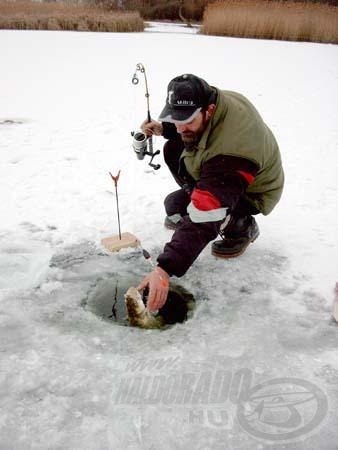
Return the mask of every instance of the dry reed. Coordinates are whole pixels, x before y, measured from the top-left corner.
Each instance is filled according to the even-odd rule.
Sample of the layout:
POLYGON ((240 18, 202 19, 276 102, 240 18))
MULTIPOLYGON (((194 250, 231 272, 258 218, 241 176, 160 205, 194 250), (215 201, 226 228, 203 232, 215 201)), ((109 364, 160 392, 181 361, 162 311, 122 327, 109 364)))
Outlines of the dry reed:
POLYGON ((332 43, 338 43, 338 7, 325 4, 274 1, 250 0, 223 0, 209 5, 204 14, 204 20, 201 32, 205 34, 242 37, 287 40, 332 43))
POLYGON ((108 12, 98 8, 73 5, 62 3, 42 3, 27 1, 0 1, 0 29, 39 30, 61 30, 84 31, 115 32, 132 32, 144 30, 144 23, 138 12, 108 12))

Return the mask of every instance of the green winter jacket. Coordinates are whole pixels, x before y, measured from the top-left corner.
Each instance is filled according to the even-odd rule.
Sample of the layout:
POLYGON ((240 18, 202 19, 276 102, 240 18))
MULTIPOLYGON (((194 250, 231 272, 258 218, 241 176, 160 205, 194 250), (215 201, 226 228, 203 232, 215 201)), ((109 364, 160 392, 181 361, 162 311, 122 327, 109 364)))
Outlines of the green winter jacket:
POLYGON ((218 155, 227 155, 245 158, 255 163, 259 169, 254 181, 246 188, 245 198, 262 213, 266 215, 270 213, 281 197, 284 181, 284 176, 279 148, 272 132, 264 122, 256 109, 244 96, 235 92, 218 90, 218 96, 214 113, 195 150, 191 151, 184 150, 181 156, 190 175, 198 182, 202 165, 210 159, 218 155))

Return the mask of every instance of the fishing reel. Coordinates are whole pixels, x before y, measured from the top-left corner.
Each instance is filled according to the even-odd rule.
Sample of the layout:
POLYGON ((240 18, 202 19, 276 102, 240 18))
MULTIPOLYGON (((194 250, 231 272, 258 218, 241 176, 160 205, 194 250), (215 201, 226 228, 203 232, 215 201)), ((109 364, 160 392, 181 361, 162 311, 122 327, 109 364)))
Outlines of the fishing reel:
MULTIPOLYGON (((155 164, 152 162, 154 157, 160 154, 160 150, 153 151, 153 141, 152 136, 147 137, 141 130, 136 132, 131 132, 133 139, 132 145, 138 159, 143 160, 146 155, 151 157, 149 164, 154 170, 158 170, 161 167, 160 164, 155 164)), ((138 63, 134 74, 132 78, 132 82, 135 86, 139 83, 139 79, 137 73, 139 71, 143 73, 145 82, 146 91, 145 96, 147 100, 147 118, 149 123, 151 120, 150 110, 149 103, 149 95, 147 79, 145 70, 144 66, 140 63, 138 63)))
POLYGON ((144 133, 140 131, 136 132, 131 132, 133 139, 132 145, 135 152, 138 160, 143 160, 146 155, 151 157, 149 164, 154 170, 158 170, 161 167, 160 164, 155 164, 152 162, 154 157, 160 154, 160 150, 153 151, 152 144, 144 133))

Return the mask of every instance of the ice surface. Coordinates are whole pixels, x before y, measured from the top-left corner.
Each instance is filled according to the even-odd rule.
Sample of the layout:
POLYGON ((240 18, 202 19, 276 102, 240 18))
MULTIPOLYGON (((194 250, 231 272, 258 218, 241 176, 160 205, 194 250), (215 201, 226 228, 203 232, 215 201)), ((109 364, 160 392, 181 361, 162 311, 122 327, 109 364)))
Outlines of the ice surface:
MULTIPOLYGON (((0 448, 5 450, 50 449, 260 449, 271 448, 335 450, 338 442, 338 329, 331 316, 337 270, 337 239, 338 46, 316 44, 235 39, 184 34, 181 26, 176 34, 170 26, 170 32, 132 34, 12 31, 0 31, 1 70, 0 75, 0 197, 0 448), (163 197, 176 187, 160 157, 161 169, 155 173, 132 153, 130 133, 147 117, 143 83, 133 87, 131 80, 137 62, 142 62, 147 70, 152 116, 156 117, 163 107, 166 85, 171 78, 185 72, 197 73, 214 85, 243 93, 253 101, 280 142, 286 176, 285 194, 275 211, 269 216, 257 218, 262 235, 240 258, 225 262, 210 255, 209 245, 184 277, 178 281, 193 293, 199 304, 192 318, 163 332, 114 326, 82 308, 81 303, 99 282, 117 273, 122 276, 132 272, 140 281, 150 268, 135 248, 111 256, 100 245, 101 238, 117 232, 115 193, 109 174, 120 171, 119 192, 122 230, 134 233, 155 259, 172 234, 163 228, 163 197), (287 442, 278 443, 256 438, 241 426, 236 417, 237 405, 233 396, 223 405, 178 401, 185 389, 176 380, 185 380, 187 384, 224 371, 231 375, 232 389, 240 371, 249 375, 254 386, 266 380, 293 378, 318 386, 329 400, 328 414, 319 427, 287 442), (152 404, 141 396, 142 383, 164 380, 177 388, 176 400, 169 401, 165 389, 161 400, 152 404)), ((161 148, 163 139, 156 139, 154 148, 161 148)))

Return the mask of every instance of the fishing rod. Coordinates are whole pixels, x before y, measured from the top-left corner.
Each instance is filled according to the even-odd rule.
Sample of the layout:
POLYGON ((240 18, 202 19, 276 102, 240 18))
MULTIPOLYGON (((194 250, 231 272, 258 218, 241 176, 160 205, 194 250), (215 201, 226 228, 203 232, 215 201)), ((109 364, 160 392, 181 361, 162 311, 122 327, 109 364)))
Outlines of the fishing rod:
MULTIPOLYGON (((149 164, 154 170, 158 170, 160 168, 160 164, 154 164, 152 161, 156 155, 160 154, 160 150, 153 151, 153 137, 151 136, 147 137, 142 131, 130 132, 133 137, 133 148, 139 160, 143 160, 146 154, 151 157, 149 164)), ((148 86, 147 78, 145 69, 142 63, 138 63, 132 78, 132 83, 136 86, 139 82, 138 72, 142 73, 144 77, 146 91, 145 95, 147 102, 147 119, 149 123, 151 120, 150 107, 149 98, 150 96, 148 86)))

